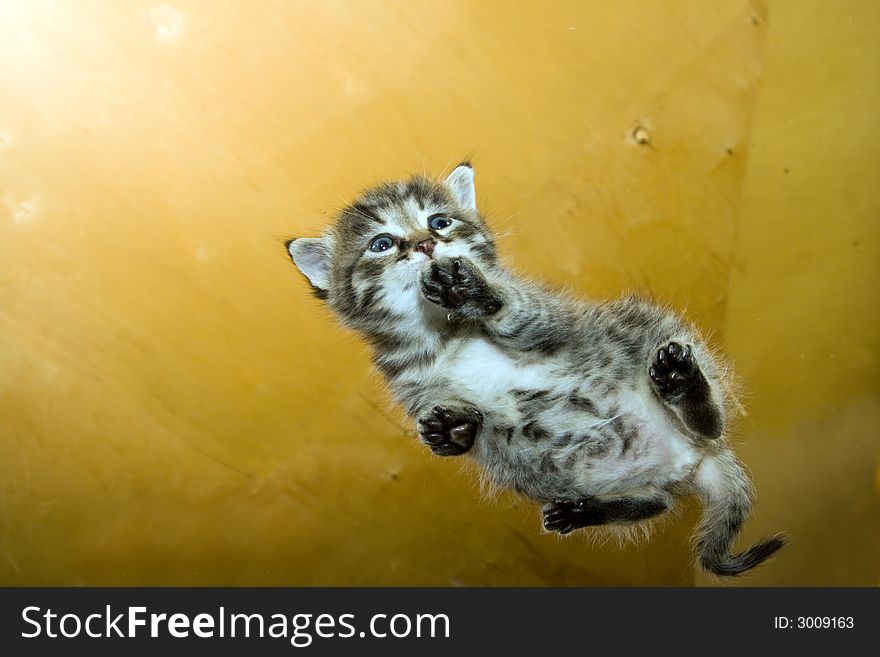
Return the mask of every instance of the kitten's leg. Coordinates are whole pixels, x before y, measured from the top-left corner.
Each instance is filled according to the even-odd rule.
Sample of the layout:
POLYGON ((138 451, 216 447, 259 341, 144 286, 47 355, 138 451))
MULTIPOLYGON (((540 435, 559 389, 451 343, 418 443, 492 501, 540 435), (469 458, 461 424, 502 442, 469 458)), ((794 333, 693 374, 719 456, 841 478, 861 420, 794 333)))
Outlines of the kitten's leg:
POLYGON ((465 398, 458 396, 459 391, 446 379, 442 377, 431 380, 420 379, 407 381, 397 381, 392 384, 396 398, 406 406, 407 414, 416 420, 420 438, 437 454, 443 456, 451 456, 463 454, 471 449, 483 425, 484 416, 481 410, 465 398))
POLYGON ((676 412, 687 427, 701 436, 710 439, 717 439, 722 435, 723 423, 721 411, 712 397, 711 388, 693 356, 691 346, 670 342, 665 346, 659 349, 649 369, 649 375, 660 398, 676 412))
POLYGON ((567 304, 551 292, 516 279, 500 270, 481 271, 472 261, 463 257, 446 257, 435 260, 422 276, 422 290, 426 299, 450 310, 451 319, 479 321, 488 337, 502 346, 520 352, 551 353, 572 340, 576 316, 567 304))
POLYGON ((470 450, 478 433, 483 420, 482 414, 476 407, 464 405, 436 405, 418 418, 418 425, 420 437, 431 449, 436 454, 442 456, 454 456, 462 454, 470 450))
POLYGON ((670 507, 666 497, 659 495, 646 497, 623 497, 607 500, 591 497, 576 500, 558 499, 544 506, 543 511, 543 523, 546 530, 566 534, 581 527, 618 523, 631 523, 650 518, 665 512, 670 507))

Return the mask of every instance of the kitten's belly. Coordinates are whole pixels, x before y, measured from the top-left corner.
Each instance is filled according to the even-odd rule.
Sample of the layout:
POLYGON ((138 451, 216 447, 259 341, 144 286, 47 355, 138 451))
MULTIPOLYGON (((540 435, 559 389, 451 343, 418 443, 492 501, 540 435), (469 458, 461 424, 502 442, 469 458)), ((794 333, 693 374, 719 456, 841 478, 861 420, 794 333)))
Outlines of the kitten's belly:
POLYGON ((473 454, 498 484, 515 488, 535 499, 545 499, 560 495, 615 495, 643 488, 662 487, 688 478, 699 461, 700 453, 691 440, 679 430, 651 393, 648 381, 617 381, 611 391, 592 391, 583 387, 587 376, 558 376, 560 362, 555 359, 518 362, 486 340, 474 339, 465 342, 443 362, 436 363, 451 380, 460 397, 475 404, 483 411, 486 422, 473 454), (548 391, 542 400, 556 399, 533 416, 525 416, 521 405, 522 391, 548 391), (571 407, 568 398, 575 391, 595 401, 595 413, 571 407), (595 441, 577 441, 583 436, 595 436, 595 441), (529 422, 540 427, 541 431, 529 431, 529 422), (498 429, 513 426, 513 432, 498 429))
POLYGON ((576 469, 575 488, 596 495, 609 495, 633 493, 643 489, 665 489, 669 486, 690 480, 702 456, 694 445, 684 440, 678 432, 668 433, 653 432, 649 427, 639 436, 642 442, 640 454, 633 456, 611 456, 591 461, 589 469, 576 469))
POLYGON ((480 408, 502 412, 513 404, 512 391, 546 388, 553 383, 551 374, 553 361, 527 362, 516 361, 489 341, 479 338, 466 339, 454 352, 445 354, 435 364, 436 369, 451 380, 463 399, 471 401, 480 408))
POLYGON ((615 494, 631 492, 640 488, 660 488, 689 479, 701 458, 701 452, 692 440, 680 431, 653 396, 647 384, 643 388, 637 384, 616 393, 616 400, 621 418, 634 429, 628 439, 617 444, 618 449, 611 449, 602 455, 582 459, 581 466, 574 469, 574 483, 576 488, 590 491, 594 494, 615 494))

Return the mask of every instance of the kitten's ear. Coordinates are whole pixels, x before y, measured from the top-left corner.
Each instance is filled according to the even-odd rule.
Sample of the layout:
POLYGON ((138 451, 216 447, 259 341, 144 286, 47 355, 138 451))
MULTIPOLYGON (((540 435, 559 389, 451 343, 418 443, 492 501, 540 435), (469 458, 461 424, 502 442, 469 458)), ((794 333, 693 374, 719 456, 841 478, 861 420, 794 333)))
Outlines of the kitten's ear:
POLYGON ((473 168, 469 162, 463 162, 454 169, 445 180, 445 183, 452 193, 454 197, 461 207, 470 210, 476 210, 476 203, 473 168))
POLYGON ((330 277, 330 270, 333 247, 333 239, 328 235, 320 238, 298 238, 291 240, 287 243, 287 249, 294 264, 304 274, 315 289, 320 293, 326 293, 329 287, 330 277))

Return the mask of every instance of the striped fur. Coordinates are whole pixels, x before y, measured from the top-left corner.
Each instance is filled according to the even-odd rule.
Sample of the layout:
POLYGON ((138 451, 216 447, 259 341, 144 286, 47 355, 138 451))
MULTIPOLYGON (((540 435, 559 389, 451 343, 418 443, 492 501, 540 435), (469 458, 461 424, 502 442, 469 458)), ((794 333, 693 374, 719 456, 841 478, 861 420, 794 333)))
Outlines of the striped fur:
POLYGON ((422 177, 379 185, 342 210, 336 222, 322 237, 291 240, 287 246, 294 262, 345 325, 359 332, 372 346, 375 365, 384 374, 394 394, 418 424, 422 439, 439 455, 471 454, 495 486, 510 488, 544 505, 544 527, 562 533, 592 525, 633 526, 673 508, 675 497, 695 492, 704 503, 704 516, 695 536, 701 566, 718 575, 734 575, 754 567, 783 546, 779 535, 735 556, 729 551, 753 504, 752 484, 727 442, 727 371, 692 327, 670 310, 632 296, 605 303, 587 302, 521 279, 498 262, 493 234, 476 208, 472 167, 464 162, 442 182, 422 177))

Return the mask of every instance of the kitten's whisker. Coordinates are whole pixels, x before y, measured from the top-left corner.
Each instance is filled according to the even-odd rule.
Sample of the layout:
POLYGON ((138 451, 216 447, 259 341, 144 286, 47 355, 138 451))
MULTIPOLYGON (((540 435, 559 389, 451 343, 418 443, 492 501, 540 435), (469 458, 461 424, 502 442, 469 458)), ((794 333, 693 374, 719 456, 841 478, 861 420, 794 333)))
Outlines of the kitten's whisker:
POLYGON ((441 170, 441 177, 445 179, 452 171, 451 166, 454 160, 451 157, 447 162, 445 166, 441 170))
POLYGON ((515 217, 521 214, 521 212, 516 212, 500 220, 494 220, 491 222, 495 225, 502 225, 509 221, 515 217))

